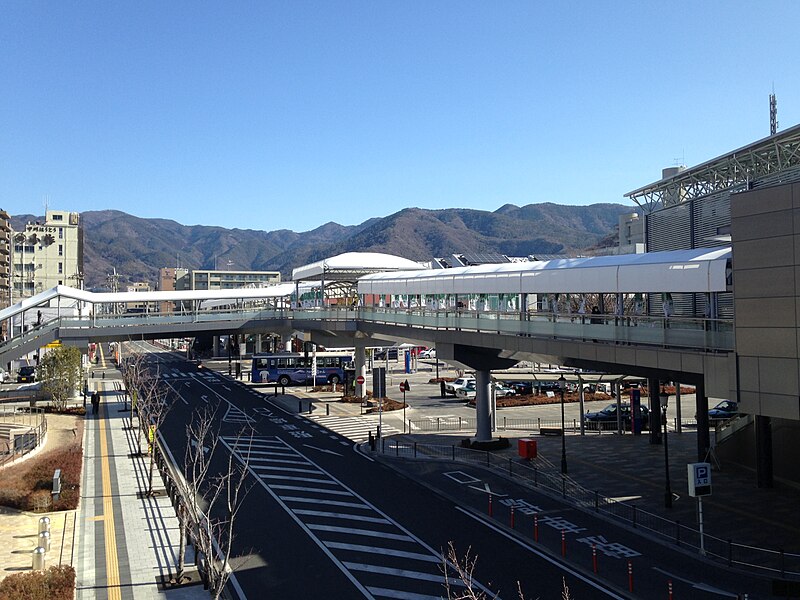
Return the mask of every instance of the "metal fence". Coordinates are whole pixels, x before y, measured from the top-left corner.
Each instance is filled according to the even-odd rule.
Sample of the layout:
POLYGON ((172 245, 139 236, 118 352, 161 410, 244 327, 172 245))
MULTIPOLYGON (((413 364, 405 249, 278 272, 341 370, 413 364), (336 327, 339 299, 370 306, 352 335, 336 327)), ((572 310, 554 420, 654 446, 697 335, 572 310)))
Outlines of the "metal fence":
MULTIPOLYGON (((438 432, 475 430, 477 426, 477 421, 475 417, 438 417, 423 419, 409 419, 407 423, 409 432, 438 432)), ((512 418, 504 417, 497 420, 496 429, 509 431, 514 430, 528 431, 542 434, 542 430, 561 430, 561 419, 551 420, 536 418, 512 418)), ((616 432, 618 428, 615 421, 606 421, 596 422, 584 421, 584 431, 601 433, 611 431, 616 432)), ((565 421, 565 428, 567 432, 578 433, 580 429, 580 421, 575 419, 565 421)), ((689 429, 697 427, 697 421, 693 418, 680 420, 681 427, 689 429)), ((678 431, 678 420, 673 418, 670 431, 678 431)), ((627 423, 622 429, 629 431, 631 427, 627 423)))
POLYGON ((705 534, 701 537, 698 530, 677 520, 671 520, 639 508, 633 503, 611 499, 595 491, 586 489, 568 477, 563 475, 550 465, 540 467, 522 463, 512 457, 501 457, 486 451, 478 451, 454 445, 440 445, 389 439, 383 439, 377 450, 386 456, 408 459, 425 459, 446 460, 477 465, 501 472, 505 475, 584 510, 597 513, 621 522, 625 525, 646 532, 683 548, 698 552, 731 566, 737 566, 781 577, 800 577, 800 554, 785 552, 781 549, 761 548, 705 534))
POLYGON ((47 420, 42 409, 38 408, 27 408, 23 411, 7 409, 0 410, 0 467, 11 463, 37 448, 44 440, 47 430, 47 420))

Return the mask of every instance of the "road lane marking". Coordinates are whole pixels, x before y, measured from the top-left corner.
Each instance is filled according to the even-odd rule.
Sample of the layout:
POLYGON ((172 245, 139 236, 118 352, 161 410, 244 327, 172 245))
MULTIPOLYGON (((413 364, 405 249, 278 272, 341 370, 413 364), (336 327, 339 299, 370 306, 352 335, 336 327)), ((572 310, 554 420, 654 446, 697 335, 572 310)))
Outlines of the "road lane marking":
POLYGON ((610 590, 604 588, 596 582, 590 579, 574 569, 566 563, 561 562, 538 550, 530 545, 471 512, 471 511, 456 505, 455 509, 483 525, 536 555, 560 569, 566 572, 608 596, 617 600, 625 600, 625 597, 621 596, 610 590))
POLYGON ((371 517, 360 515, 356 515, 345 513, 336 513, 324 511, 304 510, 295 510, 294 513, 306 516, 315 516, 334 519, 351 520, 370 523, 380 523, 385 524, 390 523, 387 519, 376 517, 371 517))
POLYGON ((434 563, 441 564, 442 561, 440 557, 382 547, 343 543, 330 541, 332 542, 325 542, 325 545, 332 548, 365 553, 370 554, 381 554, 395 557, 434 563))
POLYGON ((343 455, 339 453, 334 451, 313 446, 306 444, 304 444, 304 448, 305 447, 316 450, 321 452, 330 454, 338 456, 342 456, 343 455))

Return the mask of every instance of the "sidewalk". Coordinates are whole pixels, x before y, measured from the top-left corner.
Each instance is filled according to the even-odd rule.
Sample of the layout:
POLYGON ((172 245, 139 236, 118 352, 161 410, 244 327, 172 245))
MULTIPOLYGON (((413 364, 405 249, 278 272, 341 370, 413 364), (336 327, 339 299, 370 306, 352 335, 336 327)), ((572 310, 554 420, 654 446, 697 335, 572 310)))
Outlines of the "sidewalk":
MULTIPOLYGON (((125 410, 122 395, 114 389, 114 379, 93 379, 89 381, 102 393, 100 416, 87 415, 84 439, 84 465, 81 502, 77 520, 75 569, 77 573, 76 600, 124 598, 135 600, 169 599, 173 600, 206 599, 208 594, 199 583, 165 591, 158 583, 174 576, 178 553, 178 525, 174 510, 167 496, 145 497, 149 457, 130 457, 135 451, 135 442, 130 426, 130 412, 125 410)), ((156 489, 163 487, 156 469, 156 489)), ((187 561, 192 559, 191 549, 187 554, 187 561)))

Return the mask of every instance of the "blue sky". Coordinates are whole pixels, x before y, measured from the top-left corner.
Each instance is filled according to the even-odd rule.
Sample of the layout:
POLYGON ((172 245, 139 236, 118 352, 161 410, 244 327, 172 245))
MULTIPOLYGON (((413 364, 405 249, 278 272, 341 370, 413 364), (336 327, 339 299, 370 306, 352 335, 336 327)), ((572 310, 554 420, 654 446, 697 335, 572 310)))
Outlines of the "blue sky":
POLYGON ((659 178, 661 169, 681 161, 692 166, 769 134, 768 97, 774 86, 782 129, 800 123, 800 80, 796 64, 800 2, 542 2, 428 1, 92 2, 8 0, 0 8, 0 206, 13 214, 42 214, 45 199, 51 208, 77 211, 117 209, 142 217, 172 219, 181 223, 268 230, 306 231, 329 221, 351 225, 407 207, 496 209, 505 204, 626 202, 623 194, 659 178))

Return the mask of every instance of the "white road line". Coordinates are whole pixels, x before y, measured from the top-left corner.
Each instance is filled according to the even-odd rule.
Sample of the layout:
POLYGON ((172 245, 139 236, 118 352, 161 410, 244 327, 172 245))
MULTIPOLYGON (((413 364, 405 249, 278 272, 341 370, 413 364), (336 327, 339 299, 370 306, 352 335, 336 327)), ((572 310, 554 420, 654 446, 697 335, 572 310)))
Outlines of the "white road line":
POLYGON ((370 523, 378 523, 385 524, 390 523, 387 519, 376 517, 369 517, 361 515, 356 515, 345 513, 335 513, 323 511, 303 510, 295 510, 294 513, 309 516, 314 516, 334 519, 351 520, 370 523))
POLYGON ((300 486, 282 485, 272 485, 271 487, 275 489, 310 492, 315 493, 322 493, 332 495, 349 496, 353 496, 352 492, 340 490, 333 490, 300 486))
POLYGON ((402 558, 440 564, 442 561, 441 557, 412 552, 398 550, 373 546, 350 544, 339 542, 325 542, 327 547, 357 552, 363 552, 369 554, 380 554, 402 558))
POLYGON ((440 595, 435 596, 423 594, 412 593, 403 591, 384 588, 372 587, 368 587, 367 589, 373 596, 378 597, 389 598, 401 600, 442 600, 442 596, 440 595))
POLYGON ((349 535, 357 535, 369 537, 376 537, 384 539, 413 542, 415 541, 412 537, 400 534, 395 534, 377 531, 352 528, 331 526, 314 524, 305 525, 312 530, 346 534, 349 535))
MULTIPOLYGON (((443 575, 435 575, 427 573, 407 570, 360 563, 344 562, 343 564, 348 568, 352 570, 379 574, 383 575, 427 581, 444 584, 449 578, 446 579, 443 575)), ((453 579, 450 583, 464 587, 464 582, 458 579, 453 579)))
POLYGON ((328 500, 323 500, 315 498, 311 498, 288 496, 278 496, 281 500, 286 502, 309 503, 331 506, 335 506, 362 509, 367 509, 371 510, 371 507, 362 503, 358 503, 344 502, 328 500))

